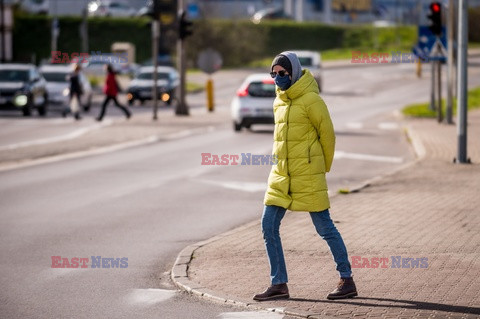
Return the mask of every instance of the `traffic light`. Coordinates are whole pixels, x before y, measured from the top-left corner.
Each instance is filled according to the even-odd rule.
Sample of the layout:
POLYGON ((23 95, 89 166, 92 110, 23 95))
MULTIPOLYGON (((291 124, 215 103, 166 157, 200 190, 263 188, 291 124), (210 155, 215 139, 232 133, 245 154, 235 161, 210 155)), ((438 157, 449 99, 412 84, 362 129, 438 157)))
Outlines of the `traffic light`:
POLYGON ((440 36, 442 32, 442 7, 441 2, 432 2, 429 7, 430 11, 427 17, 431 22, 429 28, 432 32, 435 35, 440 36))
POLYGON ((193 34, 192 25, 193 27, 193 22, 187 20, 186 13, 187 12, 183 11, 180 16, 179 23, 179 38, 182 40, 193 34))

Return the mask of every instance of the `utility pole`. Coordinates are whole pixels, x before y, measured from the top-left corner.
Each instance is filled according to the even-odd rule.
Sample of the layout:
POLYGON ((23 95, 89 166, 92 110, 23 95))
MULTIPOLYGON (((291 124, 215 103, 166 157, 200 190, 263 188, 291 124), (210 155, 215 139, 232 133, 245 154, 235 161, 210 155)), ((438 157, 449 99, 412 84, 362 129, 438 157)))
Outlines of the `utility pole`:
POLYGON ((89 40, 88 35, 88 10, 87 6, 88 4, 86 3, 84 8, 82 11, 82 23, 80 27, 80 33, 82 41, 82 52, 88 52, 88 44, 89 40))
POLYGON ((457 95, 458 93, 457 108, 457 113, 458 117, 457 124, 458 150, 456 162, 461 163, 468 163, 471 161, 467 157, 467 97, 468 78, 467 69, 467 49, 468 41, 467 37, 468 33, 468 0, 459 0, 458 13, 458 70, 457 95))
POLYGON ((158 119, 157 113, 158 115, 158 90, 157 86, 158 80, 158 75, 157 71, 158 65, 158 50, 159 36, 160 32, 159 27, 158 15, 156 15, 151 24, 152 28, 152 51, 153 73, 153 78, 154 84, 152 88, 153 110, 153 121, 158 119))
POLYGON ((188 36, 192 35, 193 31, 191 28, 193 24, 192 22, 187 20, 186 12, 184 11, 184 7, 183 0, 178 0, 178 31, 177 52, 178 66, 180 74, 179 99, 176 108, 175 114, 178 115, 185 116, 189 115, 189 108, 186 101, 186 64, 185 53, 186 49, 185 40, 188 36))
POLYGON ((303 0, 296 0, 295 15, 295 21, 298 22, 303 22, 303 13, 304 15, 303 8, 303 0))
POLYGON ((51 30, 51 50, 52 52, 57 51, 57 45, 59 33, 59 21, 57 15, 57 0, 55 0, 54 5, 54 13, 52 21, 51 30))
POLYGON ((332 24, 332 0, 324 0, 324 8, 323 6, 324 14, 324 23, 327 24, 332 24))
POLYGON ((455 22, 454 24, 455 14, 455 0, 449 0, 448 14, 447 23, 447 35, 448 39, 447 41, 448 45, 447 48, 448 52, 447 65, 447 88, 446 111, 446 118, 447 124, 453 124, 453 101, 454 79, 454 70, 455 66, 454 55, 454 30, 455 22))

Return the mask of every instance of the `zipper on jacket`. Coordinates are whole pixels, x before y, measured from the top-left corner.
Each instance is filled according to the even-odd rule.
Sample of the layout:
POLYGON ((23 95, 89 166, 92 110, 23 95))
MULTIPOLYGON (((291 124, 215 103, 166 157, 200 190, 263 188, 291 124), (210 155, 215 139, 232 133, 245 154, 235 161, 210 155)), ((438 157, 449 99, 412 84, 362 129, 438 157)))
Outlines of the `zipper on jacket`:
POLYGON ((309 146, 308 149, 308 163, 311 163, 310 148, 309 146))

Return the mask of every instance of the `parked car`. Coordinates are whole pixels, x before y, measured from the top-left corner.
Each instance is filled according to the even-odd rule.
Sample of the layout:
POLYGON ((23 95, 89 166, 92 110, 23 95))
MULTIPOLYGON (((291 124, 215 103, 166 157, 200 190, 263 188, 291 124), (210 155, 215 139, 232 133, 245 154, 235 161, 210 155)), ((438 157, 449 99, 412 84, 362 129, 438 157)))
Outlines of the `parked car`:
POLYGON ((21 9, 27 12, 35 14, 48 14, 49 9, 50 5, 49 0, 16 0, 13 2, 19 4, 21 9))
POLYGON ((233 120, 233 126, 235 131, 240 131, 242 127, 249 128, 254 124, 274 124, 273 105, 276 93, 275 88, 274 79, 271 78, 270 75, 261 73, 262 74, 252 74, 245 79, 232 101, 231 106, 231 112, 233 120))
MULTIPOLYGON (((72 74, 75 65, 45 65, 40 68, 40 72, 47 82, 47 89, 50 106, 58 106, 61 112, 64 108, 70 104, 70 75, 72 74)), ((86 76, 80 71, 79 78, 83 93, 81 97, 81 107, 87 112, 90 110, 92 101, 93 92, 90 84, 86 76)))
POLYGON ((320 93, 322 92, 323 86, 322 67, 321 60, 321 54, 315 51, 297 50, 299 51, 293 51, 297 56, 303 68, 309 69, 314 77, 318 85, 320 93))
POLYGON ((136 16, 141 17, 148 17, 153 15, 153 0, 148 0, 143 7, 142 7, 137 11, 136 16))
POLYGON ((136 15, 136 10, 129 6, 127 2, 119 0, 97 0, 89 3, 88 6, 88 13, 90 16, 109 17, 132 17, 136 15))
MULTIPOLYGON (((129 105, 133 105, 136 100, 138 100, 143 104, 144 100, 152 100, 152 93, 154 85, 153 77, 154 73, 154 66, 143 66, 145 67, 140 67, 135 77, 131 82, 127 90, 127 98, 129 102, 129 105)), ((157 66, 157 72, 158 76, 157 81, 157 92, 159 99, 170 105, 175 98, 175 93, 180 81, 178 72, 173 67, 163 66, 157 66)))
POLYGON ((24 116, 30 116, 32 108, 36 108, 40 116, 46 116, 48 109, 48 95, 46 87, 46 82, 34 65, 30 64, 0 64, 0 109, 11 110, 21 110, 24 116))
POLYGON ((251 17, 251 21, 256 24, 260 24, 263 20, 284 19, 292 19, 292 17, 286 14, 283 8, 281 7, 275 7, 271 8, 266 8, 258 11, 251 17))

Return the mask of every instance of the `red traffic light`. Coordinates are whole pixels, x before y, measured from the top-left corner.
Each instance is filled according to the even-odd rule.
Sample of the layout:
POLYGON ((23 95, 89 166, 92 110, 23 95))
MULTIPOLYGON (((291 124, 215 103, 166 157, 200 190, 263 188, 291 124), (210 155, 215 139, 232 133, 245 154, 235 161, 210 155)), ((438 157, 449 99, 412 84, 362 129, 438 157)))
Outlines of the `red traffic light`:
POLYGON ((432 12, 436 13, 440 12, 441 8, 439 3, 435 2, 436 3, 432 3, 430 7, 431 7, 432 12))

